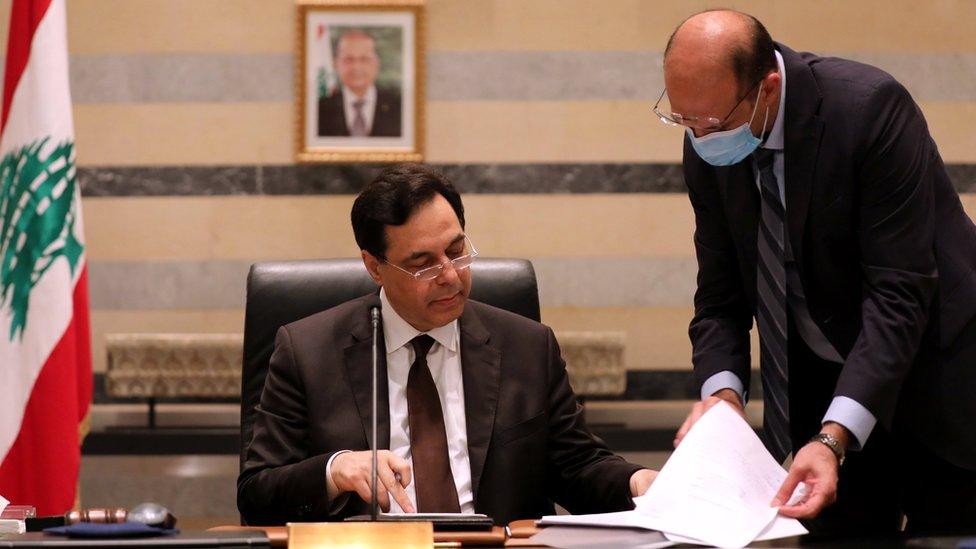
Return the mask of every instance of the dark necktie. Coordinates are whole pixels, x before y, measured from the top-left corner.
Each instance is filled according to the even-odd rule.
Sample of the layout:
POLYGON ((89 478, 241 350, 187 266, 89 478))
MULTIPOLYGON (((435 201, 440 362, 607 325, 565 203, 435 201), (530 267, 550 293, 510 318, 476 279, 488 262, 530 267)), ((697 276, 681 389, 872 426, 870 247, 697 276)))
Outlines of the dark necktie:
POLYGON ((352 126, 350 130, 351 137, 366 137, 367 135, 366 124, 363 109, 365 102, 364 100, 357 100, 353 102, 355 114, 352 126))
POLYGON ((760 174, 761 200, 761 216, 757 242, 759 255, 757 270, 757 285, 758 301, 757 322, 761 348, 760 367, 763 386, 765 443, 771 454, 781 463, 791 451, 789 422, 787 340, 787 285, 784 247, 787 234, 785 230, 786 213, 773 169, 774 151, 760 148, 754 154, 760 174))
POLYGON ((415 351, 415 358, 410 370, 406 389, 411 450, 418 512, 425 513, 460 512, 459 500, 450 465, 444 418, 437 389, 428 366, 426 357, 435 340, 426 334, 414 338, 411 343, 415 351))

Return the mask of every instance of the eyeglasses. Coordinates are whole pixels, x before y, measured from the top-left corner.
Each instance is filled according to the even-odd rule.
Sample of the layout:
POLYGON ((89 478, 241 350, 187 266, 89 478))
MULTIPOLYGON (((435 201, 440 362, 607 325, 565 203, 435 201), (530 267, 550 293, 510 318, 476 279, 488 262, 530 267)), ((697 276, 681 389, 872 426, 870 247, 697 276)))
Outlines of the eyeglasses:
POLYGON ((460 271, 470 267, 478 253, 467 236, 464 236, 465 245, 460 255, 449 260, 434 266, 421 269, 413 272, 388 261, 383 258, 383 262, 408 275, 419 281, 428 281, 433 280, 442 275, 449 262, 455 271, 460 271))
POLYGON ((739 106, 764 79, 760 79, 747 91, 739 98, 735 105, 726 116, 721 118, 713 117, 686 117, 681 114, 673 112, 666 114, 658 108, 667 91, 666 87, 662 92, 656 103, 653 107, 653 111, 661 122, 669 126, 686 126, 695 129, 707 131, 716 131, 722 128, 728 119, 736 110, 739 106))

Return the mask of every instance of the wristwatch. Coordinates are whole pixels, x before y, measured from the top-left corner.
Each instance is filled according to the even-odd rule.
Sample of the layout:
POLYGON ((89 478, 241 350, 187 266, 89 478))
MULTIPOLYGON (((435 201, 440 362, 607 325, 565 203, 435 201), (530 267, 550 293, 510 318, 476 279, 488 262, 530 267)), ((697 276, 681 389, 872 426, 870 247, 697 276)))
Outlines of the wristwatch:
POLYGON ((838 466, 843 466, 845 459, 845 449, 839 440, 831 434, 821 432, 813 437, 809 442, 818 442, 825 445, 834 453, 838 460, 838 466))

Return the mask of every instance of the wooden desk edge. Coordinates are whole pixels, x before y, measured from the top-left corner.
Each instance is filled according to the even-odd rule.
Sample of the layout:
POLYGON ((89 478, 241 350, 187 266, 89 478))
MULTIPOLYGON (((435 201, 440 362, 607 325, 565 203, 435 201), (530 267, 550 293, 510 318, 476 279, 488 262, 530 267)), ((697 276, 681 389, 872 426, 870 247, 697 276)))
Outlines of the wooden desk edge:
MULTIPOLYGON (((506 543, 507 539, 504 527, 494 526, 491 531, 465 532, 434 532, 434 540, 436 547, 464 547, 487 546, 498 546, 506 543)), ((269 539, 272 547, 288 547, 288 532, 286 526, 247 526, 225 525, 211 528, 208 530, 215 531, 256 530, 265 532, 269 539)))

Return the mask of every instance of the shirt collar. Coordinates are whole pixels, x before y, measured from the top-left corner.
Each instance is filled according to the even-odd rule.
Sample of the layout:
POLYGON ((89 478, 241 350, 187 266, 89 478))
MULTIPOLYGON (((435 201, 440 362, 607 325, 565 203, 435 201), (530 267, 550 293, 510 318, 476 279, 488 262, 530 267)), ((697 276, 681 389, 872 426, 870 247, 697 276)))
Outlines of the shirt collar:
POLYGON ((783 58, 779 51, 775 51, 779 71, 781 78, 781 89, 779 105, 775 122, 768 136, 762 146, 763 148, 775 150, 783 150, 784 146, 784 128, 786 88, 786 77, 785 66, 783 58))
POLYGON ((452 352, 457 352, 457 334, 458 320, 456 319, 446 325, 435 328, 427 332, 420 332, 399 315, 389 301, 385 292, 385 288, 381 288, 380 295, 383 331, 386 345, 386 352, 390 354, 409 343, 414 338, 424 333, 430 336, 438 343, 452 352))
MULTIPOLYGON (((371 85, 367 90, 363 98, 364 106, 376 102, 377 92, 375 85, 371 85)), ((343 94, 344 102, 350 106, 357 100, 358 96, 350 89, 347 86, 343 85, 343 94)))

